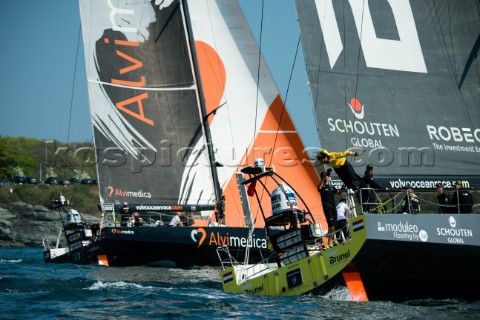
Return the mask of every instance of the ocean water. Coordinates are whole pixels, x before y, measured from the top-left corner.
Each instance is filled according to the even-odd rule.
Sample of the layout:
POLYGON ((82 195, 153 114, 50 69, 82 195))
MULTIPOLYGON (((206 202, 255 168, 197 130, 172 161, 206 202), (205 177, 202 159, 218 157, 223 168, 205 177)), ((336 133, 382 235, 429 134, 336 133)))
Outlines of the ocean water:
POLYGON ((267 297, 252 295, 236 295, 224 293, 219 280, 219 268, 207 267, 180 269, 137 267, 113 268, 97 266, 84 266, 68 264, 44 264, 42 248, 0 248, 0 319, 62 319, 67 318, 90 319, 159 319, 182 318, 209 319, 385 319, 480 319, 480 301, 470 302, 455 300, 417 300, 400 303, 387 301, 353 302, 346 288, 337 288, 323 296, 306 295, 289 297, 267 297))

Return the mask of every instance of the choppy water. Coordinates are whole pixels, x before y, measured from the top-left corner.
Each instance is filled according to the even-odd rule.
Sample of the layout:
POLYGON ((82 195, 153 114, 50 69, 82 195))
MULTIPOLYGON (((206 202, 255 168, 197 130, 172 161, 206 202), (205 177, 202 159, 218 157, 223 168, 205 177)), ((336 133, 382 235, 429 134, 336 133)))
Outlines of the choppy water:
POLYGON ((145 267, 111 268, 96 266, 84 266, 65 264, 57 265, 43 263, 42 248, 0 248, 0 319, 59 319, 72 317, 82 319, 156 319, 173 318, 220 319, 228 318, 239 319, 413 319, 480 319, 480 302, 469 302, 454 300, 416 300, 403 303, 395 303, 387 301, 377 301, 362 303, 352 302, 346 288, 334 289, 325 296, 266 297, 251 295, 240 295, 226 294, 222 290, 218 274, 219 269, 210 267, 186 269, 149 268, 145 267))

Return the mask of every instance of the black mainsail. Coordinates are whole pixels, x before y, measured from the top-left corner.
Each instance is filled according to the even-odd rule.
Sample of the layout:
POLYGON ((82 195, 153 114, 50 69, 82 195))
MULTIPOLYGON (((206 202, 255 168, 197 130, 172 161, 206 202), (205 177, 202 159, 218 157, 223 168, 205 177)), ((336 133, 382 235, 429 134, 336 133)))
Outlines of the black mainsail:
POLYGON ((308 77, 322 146, 332 151, 343 151, 349 148, 367 151, 365 156, 355 159, 355 164, 362 167, 371 162, 376 168, 376 176, 390 177, 389 187, 403 187, 409 176, 416 188, 432 188, 438 181, 450 186, 453 181, 461 179, 478 186, 480 173, 480 68, 477 57, 480 46, 480 6, 477 0, 453 1, 419 1, 413 0, 365 1, 297 0, 296 4, 306 61, 308 77), (414 177, 426 177, 421 183, 414 177))
MULTIPOLYGON (((480 46, 480 3, 476 0, 449 1, 429 0, 395 0, 379 1, 357 0, 342 1, 322 0, 295 0, 313 104, 315 110, 321 144, 330 151, 365 150, 366 154, 353 160, 353 164, 364 168, 367 163, 375 165, 375 178, 382 178, 384 186, 394 189, 410 184, 416 189, 432 189, 440 182, 450 189, 455 182, 462 182, 464 187, 480 187, 480 65, 477 57, 480 46)), ((477 214, 375 214, 367 214, 367 241, 354 261, 355 265, 344 278, 346 282, 362 280, 368 299, 409 300, 424 298, 454 298, 479 300, 478 292, 464 289, 480 285, 480 278, 475 266, 480 262, 480 240, 476 232, 480 227, 480 220, 477 214)))
POLYGON ((180 201, 182 176, 188 168, 187 163, 192 155, 194 160, 189 166, 195 166, 201 159, 208 157, 200 113, 198 93, 185 28, 180 1, 167 1, 157 6, 154 1, 138 1, 134 3, 127 1, 80 1, 91 109, 96 149, 100 191, 104 201, 110 203, 120 203, 127 202, 160 205, 188 204, 197 205, 214 205, 214 187, 211 171, 202 171, 204 177, 195 177, 203 180, 204 192, 185 204, 180 201), (195 145, 200 142, 203 147, 193 153, 195 145))

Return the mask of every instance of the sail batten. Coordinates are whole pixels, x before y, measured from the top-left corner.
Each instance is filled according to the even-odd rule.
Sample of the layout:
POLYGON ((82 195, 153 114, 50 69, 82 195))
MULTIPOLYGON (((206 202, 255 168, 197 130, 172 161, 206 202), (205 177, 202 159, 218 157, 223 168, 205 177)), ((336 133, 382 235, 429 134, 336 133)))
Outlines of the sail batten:
POLYGON ((142 88, 136 87, 123 85, 110 83, 108 82, 104 82, 92 79, 89 79, 86 81, 102 85, 116 87, 129 89, 140 90, 161 91, 179 91, 196 90, 196 87, 192 84, 193 85, 183 86, 171 86, 162 88, 156 87, 140 87, 142 88))

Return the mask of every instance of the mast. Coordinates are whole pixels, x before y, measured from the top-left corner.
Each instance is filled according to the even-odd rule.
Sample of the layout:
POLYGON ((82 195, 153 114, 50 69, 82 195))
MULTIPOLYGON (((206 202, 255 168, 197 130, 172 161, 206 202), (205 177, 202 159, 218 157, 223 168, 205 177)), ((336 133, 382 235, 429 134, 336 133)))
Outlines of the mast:
MULTIPOLYGON (((201 113, 201 120, 205 134, 205 137, 207 141, 207 147, 209 158, 212 175, 214 183, 215 194, 218 201, 221 201, 222 191, 219 182, 218 174, 216 169, 216 165, 210 129, 208 122, 208 116, 206 110, 205 99, 202 87, 201 75, 199 70, 197 56, 190 19, 189 18, 189 14, 187 0, 180 0, 186 27, 188 44, 189 44, 194 73, 198 90, 199 101, 201 113)), ((222 206, 217 206, 216 208, 221 210, 222 206)))

